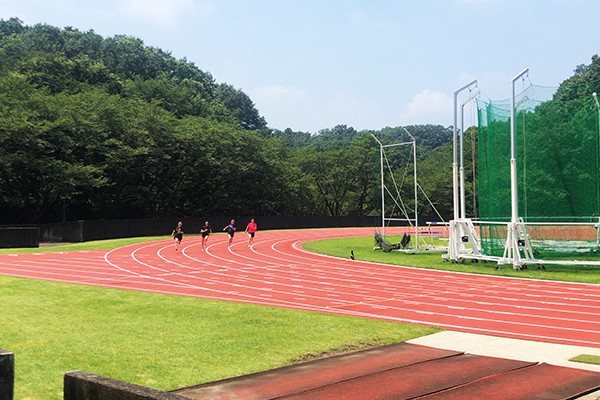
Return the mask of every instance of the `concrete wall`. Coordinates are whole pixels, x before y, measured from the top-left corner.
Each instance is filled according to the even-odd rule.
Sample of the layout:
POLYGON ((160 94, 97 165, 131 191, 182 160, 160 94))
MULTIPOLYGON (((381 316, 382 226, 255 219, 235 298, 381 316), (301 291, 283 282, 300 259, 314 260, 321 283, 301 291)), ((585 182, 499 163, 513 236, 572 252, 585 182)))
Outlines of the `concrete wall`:
POLYGON ((89 373, 81 371, 74 371, 65 373, 64 380, 64 400, 189 400, 189 398, 172 393, 166 392, 120 381, 89 373))
POLYGON ((10 352, 0 348, 0 400, 13 400, 14 396, 14 354, 10 352))
POLYGON ((40 241, 51 242, 83 242, 83 225, 85 221, 81 220, 82 221, 75 221, 62 223, 46 224, 40 225, 39 238, 40 241))
POLYGON ((0 227, 0 248, 26 248, 39 247, 39 227, 26 226, 28 227, 0 227))

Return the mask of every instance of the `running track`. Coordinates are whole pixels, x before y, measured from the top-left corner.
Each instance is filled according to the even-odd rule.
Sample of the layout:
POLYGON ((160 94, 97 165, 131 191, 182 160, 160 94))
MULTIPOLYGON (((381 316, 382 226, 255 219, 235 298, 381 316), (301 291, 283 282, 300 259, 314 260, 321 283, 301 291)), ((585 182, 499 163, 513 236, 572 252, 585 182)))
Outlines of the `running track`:
MULTIPOLYGON (((237 233, 232 248, 228 248, 225 235, 211 235, 207 251, 201 251, 200 237, 185 237, 177 253, 171 239, 126 246, 108 251, 93 251, 0 255, 0 274, 29 278, 247 303, 435 326, 453 330, 515 338, 600 348, 600 285, 529 280, 434 271, 340 259, 307 252, 300 247, 303 242, 328 238, 372 235, 373 228, 258 232, 253 247, 248 248, 245 234, 237 233)), ((357 256, 371 249, 354 249, 357 256)))

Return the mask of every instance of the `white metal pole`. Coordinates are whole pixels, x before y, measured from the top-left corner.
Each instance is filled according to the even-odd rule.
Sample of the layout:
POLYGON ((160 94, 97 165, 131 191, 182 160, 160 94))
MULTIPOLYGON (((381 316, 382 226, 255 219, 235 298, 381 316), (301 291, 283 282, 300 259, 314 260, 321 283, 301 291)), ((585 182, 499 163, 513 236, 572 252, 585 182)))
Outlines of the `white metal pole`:
POLYGON ((461 118, 460 141, 460 156, 459 175, 460 181, 460 215, 462 219, 466 219, 465 194, 465 188, 464 165, 464 106, 465 102, 461 106, 461 118))
POLYGON ((385 240, 385 199, 384 184, 385 186, 384 179, 384 174, 383 153, 383 147, 380 142, 380 152, 381 174, 381 187, 382 193, 381 191, 382 211, 382 235, 385 240))
POLYGON ((517 172, 516 149, 516 123, 515 100, 515 81, 530 71, 526 68, 511 80, 511 88, 512 92, 511 101, 511 161, 510 159, 511 167, 511 219, 511 223, 518 223, 518 205, 517 182, 517 172))
POLYGON ((459 219, 459 191, 458 174, 457 151, 457 106, 458 108, 457 102, 458 94, 464 90, 477 83, 477 79, 473 81, 454 92, 454 112, 453 135, 453 196, 454 218, 455 220, 459 219))
MULTIPOLYGON (((597 107, 598 117, 598 126, 599 140, 598 145, 599 143, 599 150, 598 148, 599 153, 596 157, 597 159, 597 171, 600 171, 600 104, 597 98, 597 96, 596 92, 593 92, 593 97, 597 107)), ((597 206, 600 207, 600 186, 597 186, 597 206)), ((600 232, 600 229, 597 231, 600 232)))
POLYGON ((460 214, 462 219, 466 219, 466 204, 465 187, 464 164, 464 135, 465 131, 464 126, 464 106, 473 100, 473 99, 480 94, 479 89, 476 93, 472 93, 470 97, 461 104, 461 120, 460 143, 460 168, 459 166, 460 174, 460 214))
POLYGON ((418 209, 418 200, 417 202, 418 194, 417 171, 416 148, 416 141, 413 136, 413 145, 414 167, 414 189, 415 191, 414 196, 415 206, 414 210, 415 214, 415 248, 418 248, 419 244, 419 232, 418 209))
POLYGON ((417 169, 416 152, 416 141, 414 137, 410 134, 406 128, 403 128, 404 130, 409 136, 412 140, 413 147, 414 169, 414 196, 415 206, 414 210, 415 216, 415 248, 418 247, 419 243, 418 219, 418 201, 417 203, 418 197, 417 169))
POLYGON ((381 176, 381 188, 382 194, 381 192, 382 210, 382 235, 384 239, 385 237, 385 207, 384 184, 384 175, 383 152, 383 146, 381 142, 372 134, 371 135, 376 141, 379 144, 380 148, 380 154, 381 176))
MULTIPOLYGON (((598 133, 599 137, 598 144, 598 154, 596 157, 596 170, 600 172, 600 104, 598 101, 598 97, 595 92, 591 94, 594 96, 594 100, 596 103, 596 108, 598 111, 598 133)), ((596 189, 596 206, 600 207, 600 187, 599 185, 596 189)), ((600 232, 600 228, 598 231, 600 232)))

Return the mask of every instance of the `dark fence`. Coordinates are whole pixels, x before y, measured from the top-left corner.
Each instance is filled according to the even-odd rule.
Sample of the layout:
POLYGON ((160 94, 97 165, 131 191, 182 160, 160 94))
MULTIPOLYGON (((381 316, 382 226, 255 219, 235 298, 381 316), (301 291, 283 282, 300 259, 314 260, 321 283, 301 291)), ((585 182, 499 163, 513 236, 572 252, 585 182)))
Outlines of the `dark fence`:
MULTIPOLYGON (((186 234, 198 234, 201 227, 207 219, 201 218, 168 218, 164 219, 137 219, 115 220, 84 220, 61 223, 39 225, 39 241, 48 242, 80 242, 119 238, 153 236, 170 235, 179 221, 183 221, 183 229, 186 234)), ((296 216, 255 217, 259 230, 296 229, 347 227, 380 227, 382 223, 381 216, 310 216, 306 217, 296 216)), ((212 217, 208 219, 214 232, 220 232, 230 221, 231 217, 212 217)), ((243 217, 235 216, 238 231, 243 231, 252 217, 243 217)), ((441 220, 436 216, 421 215, 419 219, 419 226, 426 226, 426 222, 441 220)), ((394 222, 392 226, 406 225, 406 223, 394 222)), ((452 216, 445 216, 447 222, 452 216)))
POLYGON ((0 227, 0 248, 22 248, 39 247, 39 233, 40 231, 38 227, 28 226, 17 226, 15 227, 0 227))
MULTIPOLYGON (((183 229, 186 234, 197 234, 206 220, 210 223, 214 232, 220 232, 229 222, 231 218, 227 217, 213 217, 215 218, 151 219, 112 220, 83 220, 70 222, 40 225, 39 230, 40 241, 53 242, 82 242, 86 241, 119 238, 151 236, 170 235, 179 221, 183 221, 183 229)), ((381 224, 381 218, 376 216, 306 217, 280 216, 278 217, 255 217, 259 230, 288 229, 325 228, 340 227, 375 227, 381 224)), ((243 231, 252 217, 234 217, 239 232, 243 231)))

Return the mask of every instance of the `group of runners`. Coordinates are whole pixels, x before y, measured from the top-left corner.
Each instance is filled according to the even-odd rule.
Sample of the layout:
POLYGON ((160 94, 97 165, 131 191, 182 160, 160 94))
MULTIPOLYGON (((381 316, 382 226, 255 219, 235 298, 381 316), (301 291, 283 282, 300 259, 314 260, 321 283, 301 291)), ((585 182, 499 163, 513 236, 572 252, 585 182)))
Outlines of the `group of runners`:
MULTIPOLYGON (((205 221, 204 225, 201 227, 200 231, 202 238, 202 251, 204 251, 207 245, 208 236, 212 233, 212 228, 208 221, 205 221)), ((248 223, 244 232, 248 234, 248 247, 250 247, 254 238, 257 229, 257 225, 254 219, 250 219, 252 220, 248 223)), ((175 248, 176 252, 183 238, 183 225, 180 221, 172 233, 175 243, 175 248)), ((223 228, 223 231, 227 231, 228 239, 228 248, 231 247, 236 229, 235 219, 232 219, 228 225, 223 228)))

